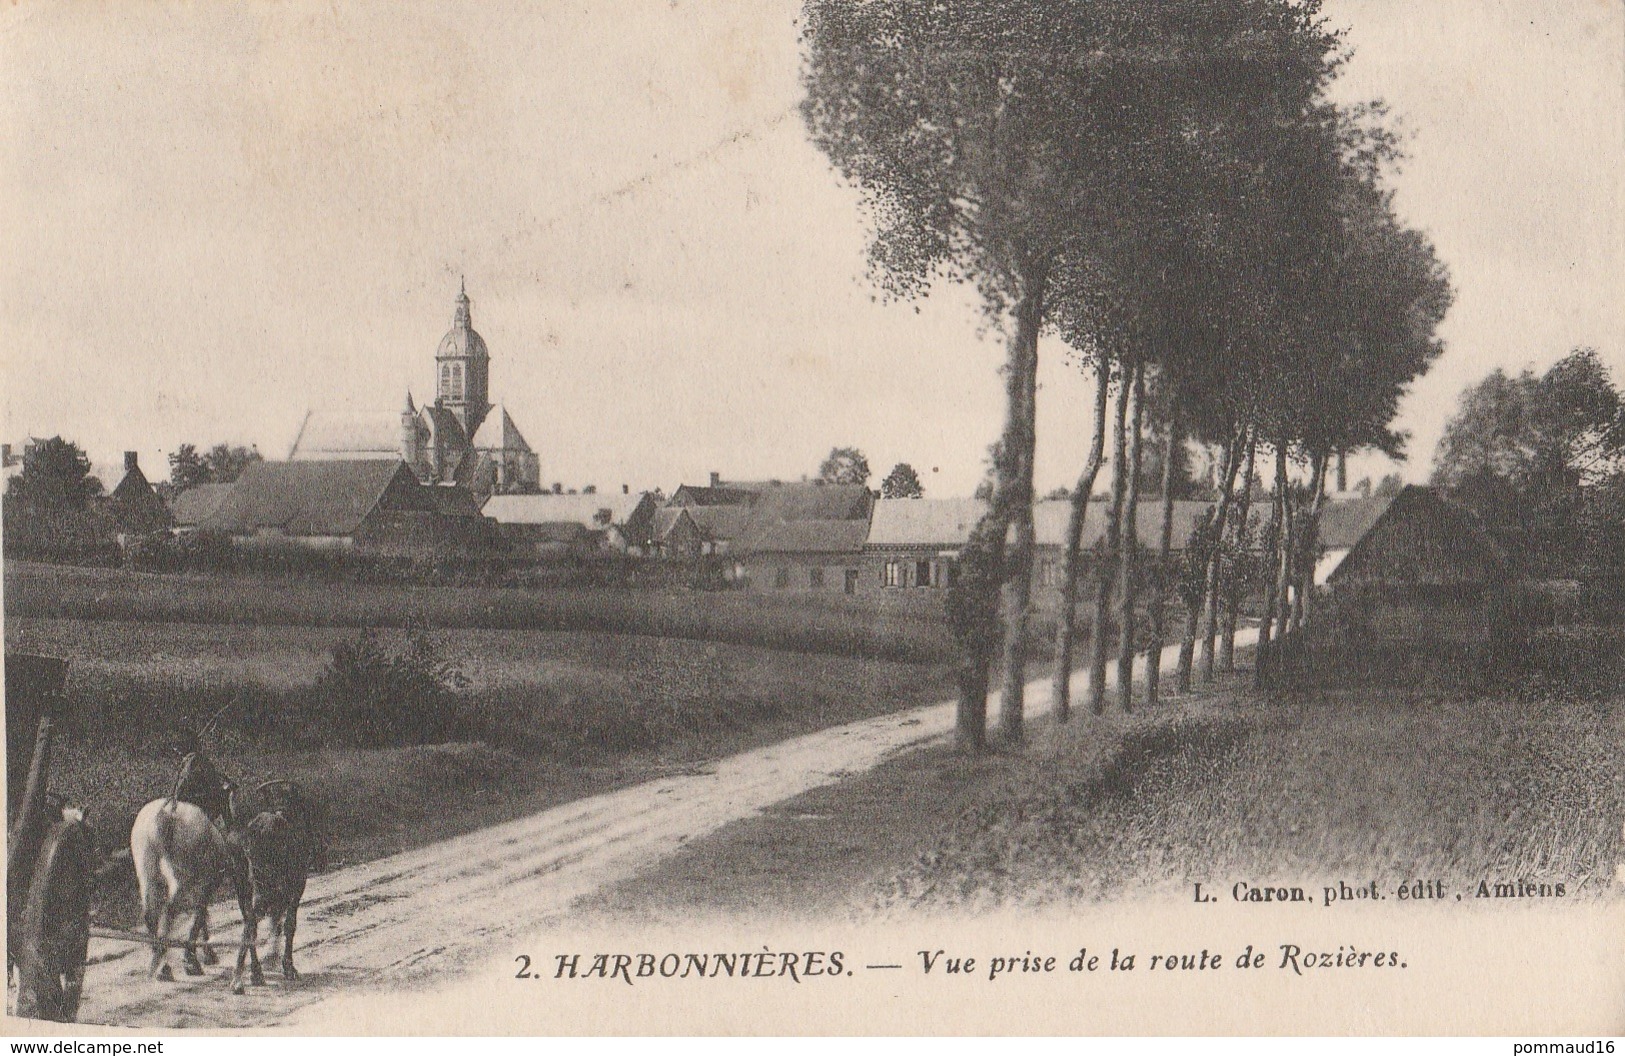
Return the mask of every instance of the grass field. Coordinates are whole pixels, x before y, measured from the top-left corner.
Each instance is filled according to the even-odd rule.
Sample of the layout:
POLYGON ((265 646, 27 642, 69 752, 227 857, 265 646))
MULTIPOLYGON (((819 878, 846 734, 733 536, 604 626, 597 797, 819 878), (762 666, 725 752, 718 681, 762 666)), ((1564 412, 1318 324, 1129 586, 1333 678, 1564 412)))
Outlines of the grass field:
POLYGON ((1189 903, 1193 880, 1228 900, 1233 882, 1299 884, 1318 898, 1325 883, 1443 879, 1451 892, 1474 898, 1477 883, 1564 883, 1567 902, 1625 895, 1613 873, 1625 860, 1625 775, 1619 764, 1625 736, 1625 679, 1594 662, 1592 685, 1558 684, 1486 696, 1359 691, 1265 698, 1251 691, 1246 673, 1140 714, 1032 724, 1027 749, 968 758, 946 746, 898 756, 866 774, 806 794, 694 842, 650 872, 595 895, 583 911, 625 925, 743 914, 861 921, 926 912, 962 919, 965 913, 1075 905, 1144 897, 1189 903))
POLYGON ((1193 880, 1228 898, 1232 883, 1302 885, 1316 894, 1328 878, 1358 880, 1388 891, 1409 880, 1440 878, 1455 892, 1472 892, 1480 882, 1562 884, 1568 900, 1616 895, 1615 868, 1625 860, 1625 772, 1618 763, 1625 736, 1625 686, 1599 692, 1463 695, 1351 690, 1262 698, 1243 688, 1192 707, 1067 730, 968 810, 881 888, 876 902, 885 909, 982 908, 1092 902, 1146 894, 1189 898, 1193 880))

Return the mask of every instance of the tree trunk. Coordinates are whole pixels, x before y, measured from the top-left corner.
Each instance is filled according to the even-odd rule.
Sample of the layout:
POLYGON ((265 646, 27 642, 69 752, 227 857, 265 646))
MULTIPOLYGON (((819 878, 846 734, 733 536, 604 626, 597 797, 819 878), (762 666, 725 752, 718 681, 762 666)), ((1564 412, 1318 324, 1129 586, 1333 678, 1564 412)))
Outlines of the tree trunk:
POLYGON ((1214 550, 1209 559, 1202 601, 1201 659, 1202 681, 1209 682, 1214 677, 1215 648, 1224 552, 1223 544, 1236 473, 1239 467, 1242 437, 1237 436, 1230 439, 1226 447, 1224 476, 1213 530, 1214 550))
POLYGON ((1053 697, 1057 721, 1064 722, 1070 717, 1070 693, 1075 639, 1078 586, 1083 570, 1081 539, 1092 491, 1104 460, 1104 443, 1109 395, 1109 360, 1104 352, 1099 352, 1096 361, 1096 388, 1091 448, 1072 498, 1065 549, 1054 662, 1053 697))
POLYGON ((1347 452, 1339 450, 1336 456, 1336 472, 1337 490, 1339 494, 1346 492, 1348 487, 1347 482, 1347 452))
MULTIPOLYGON (((1226 581, 1224 621, 1220 644, 1219 669, 1226 674, 1234 671, 1235 640, 1240 608, 1246 598, 1247 584, 1231 576, 1226 581)), ((1243 484, 1232 534, 1234 541, 1233 549, 1238 561, 1244 560, 1244 551, 1251 512, 1251 494, 1255 481, 1257 430, 1249 427, 1243 484)))
POLYGON ((1185 610, 1182 634, 1176 666, 1176 683, 1179 693, 1185 694, 1191 691, 1199 611, 1188 606, 1182 606, 1185 610))
POLYGON ((1024 639, 1026 599, 1030 596, 1031 534, 1026 534, 1026 552, 1018 557, 1019 583, 1012 586, 1007 563, 1007 537, 1018 512, 1025 506, 1030 529, 1038 332, 1041 324, 1047 268, 1028 266, 1023 276, 1008 347, 1006 369, 1006 422, 995 451, 993 492, 989 509, 973 533, 979 570, 960 569, 964 596, 959 606, 959 619, 973 628, 962 643, 958 679, 960 697, 956 711, 956 740, 965 750, 980 751, 986 745, 987 699, 997 635, 980 634, 981 616, 1002 613, 1005 637, 1017 639, 1013 651, 1007 641, 1005 682, 1015 681, 1018 691, 1004 700, 1004 710, 1015 708, 1018 714, 1022 704, 1020 688, 1025 671, 1024 639))
POLYGON ((1277 568, 1275 637, 1278 647, 1283 644, 1290 629, 1290 620, 1292 608, 1292 557, 1296 541, 1296 534, 1294 530, 1294 511, 1290 485, 1286 476, 1286 456, 1284 443, 1277 456, 1278 475, 1281 487, 1281 534, 1277 568))
POLYGON ((1128 484, 1123 513, 1119 528, 1120 554, 1118 569, 1119 622, 1118 685, 1120 706, 1125 713, 1133 711, 1133 663, 1135 654, 1136 606, 1135 576, 1138 552, 1137 511, 1139 492, 1139 472, 1141 464, 1145 390, 1143 362, 1136 362, 1133 369, 1133 407, 1129 435, 1129 449, 1127 458, 1128 484))
POLYGON ((1031 598, 1034 532, 1033 519, 1033 482, 1036 433, 1037 343, 1042 321, 1046 267, 1028 267, 1015 315, 1016 328, 1011 342, 1011 377, 1009 384, 1013 416, 1019 409, 1019 419, 1008 433, 1010 478, 1005 486, 1006 523, 1014 528, 1007 551, 1007 575, 1001 594, 1004 644, 1000 732, 1006 743, 1019 743, 1023 738, 1024 694, 1028 646, 1027 629, 1031 598))
POLYGON ((1155 593, 1150 609, 1150 639, 1147 652, 1145 682, 1145 701, 1148 706, 1157 705, 1160 688, 1161 654, 1164 644, 1167 596, 1173 573, 1170 566, 1173 523, 1173 507, 1174 457, 1178 446, 1182 441, 1182 426, 1176 401, 1171 409, 1163 465, 1161 527, 1155 593))
POLYGON ((1127 487, 1126 472, 1127 454, 1125 440, 1127 410, 1130 395, 1129 384, 1120 384, 1115 409, 1113 431, 1113 482, 1112 509, 1108 520, 1096 577, 1097 583, 1093 621, 1091 628, 1089 702, 1091 710, 1096 715, 1103 714, 1105 703, 1105 678, 1108 664, 1107 633, 1113 582, 1120 545, 1119 533, 1127 487))
POLYGON ((1319 455, 1314 461, 1311 478, 1310 503, 1298 530, 1299 542, 1295 550, 1297 557, 1296 577, 1297 588, 1293 612, 1293 629, 1300 629, 1308 617, 1311 604, 1317 543, 1318 519, 1324 496, 1324 484, 1328 459, 1326 455, 1319 455))
POLYGON ((1269 554, 1260 553, 1261 559, 1272 559, 1264 571, 1268 572, 1264 577, 1265 595, 1255 662, 1255 686, 1264 686, 1267 675, 1267 669, 1273 659, 1272 654, 1273 623, 1276 603, 1276 579, 1272 562, 1280 543, 1282 527, 1284 521, 1284 502, 1286 479, 1285 447, 1276 441, 1276 454, 1275 492, 1269 537, 1273 540, 1269 554))
POLYGON ((957 680, 959 695, 956 707, 956 745, 962 752, 979 753, 986 748, 986 724, 988 681, 990 666, 987 658, 967 657, 960 663, 957 680))

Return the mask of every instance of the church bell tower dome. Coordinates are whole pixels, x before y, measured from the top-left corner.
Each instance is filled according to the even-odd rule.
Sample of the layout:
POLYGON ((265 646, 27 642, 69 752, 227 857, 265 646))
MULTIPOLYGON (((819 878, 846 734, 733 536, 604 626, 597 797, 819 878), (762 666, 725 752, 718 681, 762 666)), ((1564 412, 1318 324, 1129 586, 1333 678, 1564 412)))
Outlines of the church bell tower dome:
POLYGON ((436 354, 437 386, 437 403, 456 415, 467 436, 473 437, 489 410, 489 355, 485 341, 472 327, 470 302, 464 283, 457 298, 452 326, 441 341, 436 354))

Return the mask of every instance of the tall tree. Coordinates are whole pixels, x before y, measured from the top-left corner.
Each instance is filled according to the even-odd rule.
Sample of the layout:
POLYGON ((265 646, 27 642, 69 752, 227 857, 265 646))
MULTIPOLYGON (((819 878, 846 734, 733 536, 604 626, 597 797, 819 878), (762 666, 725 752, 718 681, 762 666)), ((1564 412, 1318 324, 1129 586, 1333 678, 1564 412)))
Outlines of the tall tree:
POLYGON ((881 489, 882 497, 886 499, 910 499, 923 497, 924 490, 917 472, 907 463, 897 463, 883 480, 881 489))
POLYGON ((854 447, 835 447, 820 465, 817 479, 824 483, 845 485, 858 484, 866 484, 872 474, 867 459, 861 451, 854 447))
POLYGON ((1621 397, 1594 349, 1577 349, 1540 376, 1527 369, 1514 377, 1497 370, 1463 393, 1457 414, 1448 422, 1436 455, 1432 483, 1477 513, 1510 553, 1520 556, 1533 573, 1547 575, 1568 574, 1582 559, 1586 537, 1585 492, 1616 477, 1625 454, 1625 417, 1621 397))
POLYGON ((1269 115, 1300 113, 1328 79, 1336 39, 1319 25, 1315 0, 1244 0, 1218 5, 1200 0, 1147 0, 1133 5, 1097 0, 965 0, 952 4, 898 0, 805 0, 805 117, 814 142, 864 195, 874 227, 870 256, 875 276, 889 293, 913 298, 942 278, 972 283, 1007 339, 1005 425, 1000 438, 987 535, 1002 568, 1005 708, 1018 731, 1024 681, 1032 538, 1031 516, 1038 344, 1051 277, 1067 258, 1088 256, 1114 217, 1142 212, 1124 202, 1166 181, 1143 178, 1176 163, 1205 174, 1206 130, 1231 115, 1269 111, 1269 115))
POLYGON ((233 483, 248 465, 264 460, 257 448, 221 443, 213 446, 204 458, 212 481, 216 483, 233 483))
POLYGON ((1119 625, 1118 684, 1120 706, 1124 712, 1132 711, 1133 691, 1133 666, 1136 631, 1136 581, 1138 546, 1137 509, 1138 505, 1146 390, 1144 361, 1136 361, 1131 366, 1133 394, 1133 409, 1127 438, 1128 450, 1125 465, 1128 478, 1118 534, 1120 549, 1118 573, 1119 625))
POLYGON ((1062 565, 1061 597, 1057 621, 1057 640, 1054 652, 1055 667, 1052 676, 1052 695, 1057 721, 1066 721, 1070 715, 1071 687, 1079 584, 1083 576, 1082 537, 1092 493, 1104 460, 1107 409, 1110 397, 1111 360, 1102 348, 1093 357, 1095 366, 1093 422, 1091 446, 1076 487, 1071 493, 1068 526, 1062 565))
POLYGON ((180 492, 197 485, 211 482, 213 477, 209 466, 194 444, 184 443, 168 455, 168 461, 170 468, 170 483, 174 492, 180 492))
POLYGON ((88 457, 77 444, 57 436, 28 444, 23 453, 21 472, 8 481, 8 496, 41 509, 76 511, 85 510, 91 499, 103 493, 103 483, 91 474, 88 457))
POLYGON ((1112 422, 1113 447, 1111 504, 1104 535, 1097 545, 1095 604, 1090 628, 1089 681, 1088 701, 1091 712, 1099 716, 1105 709, 1105 679, 1108 668, 1109 622, 1114 585, 1122 548, 1121 531, 1127 496, 1129 471, 1125 439, 1128 410, 1132 395, 1131 383, 1125 378, 1120 380, 1112 422))

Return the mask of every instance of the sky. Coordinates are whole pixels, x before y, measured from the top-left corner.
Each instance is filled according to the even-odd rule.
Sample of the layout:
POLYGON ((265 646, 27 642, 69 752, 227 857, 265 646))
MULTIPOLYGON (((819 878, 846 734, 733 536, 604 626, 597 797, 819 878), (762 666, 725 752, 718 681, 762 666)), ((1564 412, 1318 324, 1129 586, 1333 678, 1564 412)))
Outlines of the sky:
MULTIPOLYGON (((963 290, 948 287, 915 304, 880 301, 864 276, 865 216, 802 129, 795 0, 731 4, 678 0, 617 0, 617 4, 400 2, 184 4, 26 0, 0 10, 0 370, 5 440, 60 433, 106 465, 133 448, 154 477, 177 444, 249 443, 284 458, 308 408, 390 409, 432 393, 432 359, 465 276, 476 327, 492 350, 491 387, 540 456, 544 482, 666 488, 716 472, 738 479, 799 478, 836 445, 861 447, 879 477, 898 460, 919 468, 929 496, 970 494, 1001 422, 1000 343, 963 290)), ((1409 158, 1394 180, 1400 213, 1431 236, 1457 287, 1442 359, 1405 400, 1399 426, 1412 434, 1406 478, 1425 480, 1439 434, 1462 389, 1493 369, 1543 368, 1576 346, 1594 345, 1625 383, 1625 60, 1625 6, 1618 0, 1327 0, 1326 12, 1353 50, 1338 96, 1385 99, 1405 125, 1409 158)), ((1045 490, 1075 478, 1087 445, 1088 386, 1063 345, 1047 338, 1041 349, 1039 486, 1045 490)), ((1395 470, 1381 458, 1355 459, 1354 476, 1395 470)))

